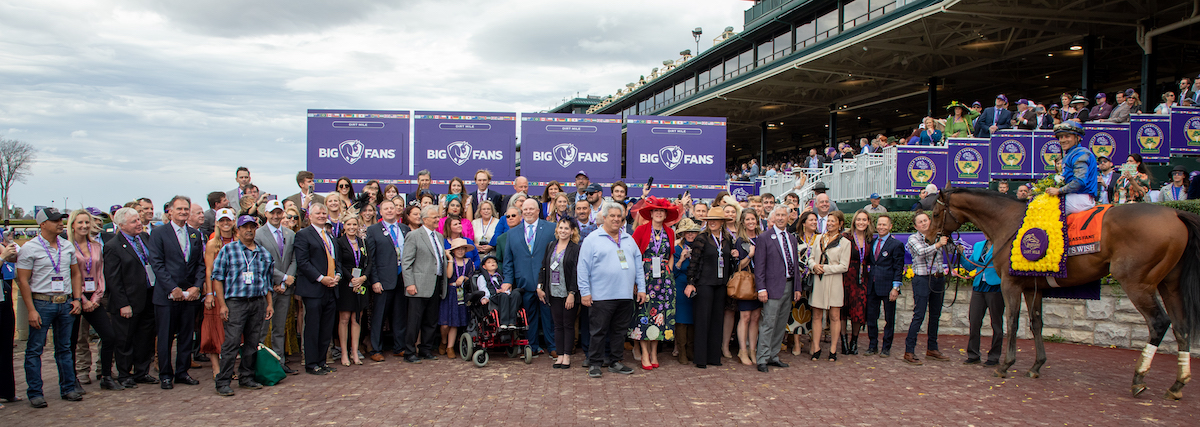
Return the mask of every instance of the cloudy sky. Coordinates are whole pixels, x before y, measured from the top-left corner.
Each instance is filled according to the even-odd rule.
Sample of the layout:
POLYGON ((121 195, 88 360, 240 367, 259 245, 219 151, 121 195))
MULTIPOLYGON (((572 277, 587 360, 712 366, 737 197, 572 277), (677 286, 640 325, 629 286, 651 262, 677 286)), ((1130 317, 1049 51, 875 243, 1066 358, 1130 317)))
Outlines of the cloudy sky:
POLYGON ((30 142, 41 150, 30 180, 13 188, 10 202, 29 211, 33 205, 106 206, 148 196, 160 203, 176 193, 202 198, 209 191, 234 188, 234 169, 241 164, 251 168, 254 182, 266 191, 285 195, 295 193, 294 174, 305 167, 306 109, 426 109, 530 112, 548 109, 577 94, 607 95, 695 45, 690 29, 703 26, 702 50, 727 25, 741 31, 743 11, 752 3, 738 0, 653 0, 559 1, 537 0, 374 1, 360 0, 190 0, 0 1, 0 136, 30 142))

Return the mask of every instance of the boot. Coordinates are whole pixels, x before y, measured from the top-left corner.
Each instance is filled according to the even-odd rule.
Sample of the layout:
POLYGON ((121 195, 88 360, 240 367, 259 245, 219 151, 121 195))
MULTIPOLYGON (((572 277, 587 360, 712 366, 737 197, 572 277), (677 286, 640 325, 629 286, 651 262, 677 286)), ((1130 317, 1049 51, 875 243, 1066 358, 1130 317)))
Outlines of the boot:
POLYGON ((692 325, 679 324, 675 324, 675 333, 676 345, 678 352, 677 361, 681 364, 690 364, 690 359, 689 354, 690 350, 689 335, 689 330, 692 325))
POLYGON ((853 334, 850 338, 850 342, 849 355, 859 355, 858 348, 858 336, 853 334))
POLYGON ((839 345, 841 354, 845 355, 849 355, 849 340, 847 334, 842 334, 839 341, 839 345))

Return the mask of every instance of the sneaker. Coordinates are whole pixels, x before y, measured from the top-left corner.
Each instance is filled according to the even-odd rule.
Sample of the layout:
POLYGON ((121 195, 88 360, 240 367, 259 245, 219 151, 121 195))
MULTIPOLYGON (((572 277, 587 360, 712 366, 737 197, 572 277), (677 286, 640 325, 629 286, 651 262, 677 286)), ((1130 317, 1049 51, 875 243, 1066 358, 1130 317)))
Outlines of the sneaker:
MULTIPOLYGON (((591 378, 599 378, 602 376, 602 372, 599 366, 592 365, 588 371, 588 376, 591 378)), ((45 407, 44 399, 41 406, 41 407, 45 407)), ((32 405, 32 399, 31 402, 32 405)))
POLYGON ((626 366, 619 362, 613 362, 608 368, 610 372, 616 373, 624 375, 629 375, 634 372, 632 368, 626 366))
POLYGON ((76 390, 73 391, 61 396, 63 400, 72 401, 83 401, 83 394, 76 390))

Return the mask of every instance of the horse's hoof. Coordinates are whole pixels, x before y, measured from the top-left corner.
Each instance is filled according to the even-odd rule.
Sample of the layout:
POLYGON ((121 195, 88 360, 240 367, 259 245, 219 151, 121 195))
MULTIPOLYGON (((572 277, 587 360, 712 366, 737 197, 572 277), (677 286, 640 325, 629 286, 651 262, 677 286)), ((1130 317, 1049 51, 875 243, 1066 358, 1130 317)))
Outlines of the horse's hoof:
POLYGON ((1147 390, 1147 386, 1143 384, 1137 384, 1132 386, 1132 393, 1134 397, 1137 397, 1147 390))
POLYGON ((1040 374, 1036 372, 1032 371, 1028 371, 1025 376, 1029 378, 1039 378, 1040 376, 1040 374))
POLYGON ((1168 400, 1174 400, 1176 401, 1181 399, 1182 397, 1182 391, 1174 392, 1170 390, 1169 390, 1165 393, 1164 398, 1168 400))
POLYGON ((993 372, 993 376, 995 377, 1002 378, 1007 378, 1007 374, 1006 370, 1002 370, 998 369, 993 372))

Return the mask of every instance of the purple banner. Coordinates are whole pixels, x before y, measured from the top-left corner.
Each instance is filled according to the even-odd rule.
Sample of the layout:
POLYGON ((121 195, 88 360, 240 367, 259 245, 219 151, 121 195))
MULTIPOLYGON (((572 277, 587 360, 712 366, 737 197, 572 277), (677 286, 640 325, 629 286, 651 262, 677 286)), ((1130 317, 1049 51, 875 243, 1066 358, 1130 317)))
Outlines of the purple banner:
POLYGON ((1164 115, 1153 115, 1133 114, 1130 121, 1130 136, 1129 145, 1131 152, 1141 153, 1143 160, 1149 162, 1167 162, 1170 156, 1168 138, 1170 127, 1170 116, 1164 115))
POLYGON ((982 138, 948 138, 948 162, 949 182, 955 187, 987 187, 990 180, 989 165, 991 161, 990 150, 990 140, 982 138))
POLYGON ((1171 108, 1171 116, 1169 137, 1171 154, 1200 154, 1200 108, 1179 106, 1171 108))
POLYGON ((477 170, 487 169, 492 172, 494 181, 505 181, 515 179, 515 167, 516 113, 484 113, 417 111, 414 115, 414 147, 415 171, 430 170, 434 179, 448 179, 456 176, 468 180, 472 179, 477 170))
POLYGON ((572 180, 579 170, 585 171, 592 182, 611 183, 621 179, 621 120, 619 116, 601 115, 540 114, 521 114, 521 157, 522 174, 532 181, 572 180))
MULTIPOLYGON (((326 110, 307 110, 307 170, 313 172, 317 181, 334 180, 344 175, 356 180, 373 179, 402 179, 407 177, 409 125, 409 113, 404 111, 326 110)), ((322 192, 333 190, 333 184, 320 183, 315 190, 322 192)))
POLYGON ((1034 131, 1033 142, 1037 155, 1034 160, 1033 173, 1029 179, 1039 179, 1049 174, 1056 173, 1055 161, 1062 158, 1063 152, 1060 144, 1052 131, 1034 131))
POLYGON ((1090 149, 1095 156, 1105 156, 1115 163, 1124 163, 1130 152, 1130 124, 1084 123, 1086 133, 1082 143, 1084 147, 1090 149))
POLYGON ((643 182, 651 177, 655 177, 655 184, 725 185, 726 119, 713 117, 691 117, 629 116, 626 121, 626 176, 628 182, 643 182))
POLYGON ((755 182, 733 181, 728 182, 728 187, 727 191, 739 201, 746 200, 748 197, 758 195, 760 194, 759 186, 760 182, 756 180, 755 182))
POLYGON ((1033 144, 1033 136, 1031 131, 1014 131, 1004 130, 990 137, 990 150, 992 158, 995 162, 990 169, 992 179, 1029 179, 1033 173, 1035 152, 1033 144))
POLYGON ((939 189, 944 188, 950 174, 947 165, 947 148, 931 146, 898 146, 896 172, 896 194, 918 194, 929 184, 935 184, 939 189))

